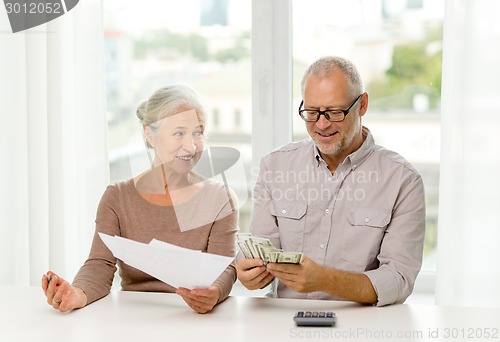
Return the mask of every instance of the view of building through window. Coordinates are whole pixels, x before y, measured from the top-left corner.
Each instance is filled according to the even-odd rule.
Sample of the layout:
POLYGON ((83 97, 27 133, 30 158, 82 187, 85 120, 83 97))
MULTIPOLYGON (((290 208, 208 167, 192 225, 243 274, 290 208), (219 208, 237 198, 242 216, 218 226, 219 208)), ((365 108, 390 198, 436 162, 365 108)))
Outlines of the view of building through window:
MULTIPOLYGON (((248 230, 251 206, 250 185, 251 150, 251 136, 258 133, 258 128, 252 128, 251 77, 251 0, 188 0, 175 2, 148 0, 104 0, 105 18, 105 39, 110 171, 112 183, 135 175, 147 166, 147 159, 141 158, 145 150, 140 126, 135 115, 137 105, 159 87, 174 83, 186 84, 195 88, 204 98, 207 111, 207 145, 233 147, 241 153, 241 161, 245 173, 236 186, 242 194, 239 225, 242 230, 248 230)), ((414 165, 423 176, 426 190, 427 222, 424 269, 435 268, 434 254, 436 242, 439 169, 440 133, 441 51, 444 0, 293 0, 293 114, 293 140, 300 140, 307 137, 307 132, 296 110, 300 102, 300 79, 306 66, 318 57, 325 55, 339 55, 350 59, 358 66, 370 98, 368 112, 363 119, 372 132, 377 143, 400 153, 414 165)))

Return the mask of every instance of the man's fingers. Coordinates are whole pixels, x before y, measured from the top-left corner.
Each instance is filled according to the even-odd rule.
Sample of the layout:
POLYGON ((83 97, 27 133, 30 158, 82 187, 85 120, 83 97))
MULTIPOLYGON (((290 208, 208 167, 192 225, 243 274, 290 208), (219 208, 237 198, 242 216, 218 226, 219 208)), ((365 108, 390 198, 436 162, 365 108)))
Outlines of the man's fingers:
POLYGON ((272 273, 275 274, 290 274, 295 275, 299 274, 302 265, 288 264, 269 263, 267 266, 267 270, 272 273))
POLYGON ((261 267, 255 267, 246 271, 242 276, 245 280, 254 282, 257 280, 261 279, 267 275, 268 274, 267 269, 263 266, 259 266, 261 267))
POLYGON ((286 283, 287 287, 291 283, 296 281, 296 280, 300 275, 300 269, 301 271, 300 265, 296 265, 280 264, 273 263, 272 265, 268 263, 268 269, 271 274, 282 281, 286 283))
POLYGON ((252 279, 253 283, 257 284, 261 284, 263 282, 268 278, 270 277, 272 278, 273 276, 268 271, 264 269, 264 271, 252 279))
POLYGON ((236 263, 236 267, 237 271, 241 272, 242 271, 247 271, 253 268, 258 267, 264 266, 264 263, 262 259, 241 259, 236 263))
POLYGON ((259 288, 262 289, 268 285, 275 277, 272 274, 268 273, 266 277, 259 282, 259 288))

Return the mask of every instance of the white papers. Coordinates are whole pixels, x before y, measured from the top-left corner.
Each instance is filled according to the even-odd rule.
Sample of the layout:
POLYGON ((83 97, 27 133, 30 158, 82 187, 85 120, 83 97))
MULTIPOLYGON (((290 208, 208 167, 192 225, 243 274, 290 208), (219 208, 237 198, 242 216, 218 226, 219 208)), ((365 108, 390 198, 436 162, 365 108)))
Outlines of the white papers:
POLYGON ((189 289, 209 287, 226 268, 231 263, 234 258, 217 255, 183 248, 154 239, 149 244, 145 244, 121 237, 98 233, 102 240, 111 251, 116 258, 120 259, 125 263, 146 273, 176 288, 183 287, 189 289))

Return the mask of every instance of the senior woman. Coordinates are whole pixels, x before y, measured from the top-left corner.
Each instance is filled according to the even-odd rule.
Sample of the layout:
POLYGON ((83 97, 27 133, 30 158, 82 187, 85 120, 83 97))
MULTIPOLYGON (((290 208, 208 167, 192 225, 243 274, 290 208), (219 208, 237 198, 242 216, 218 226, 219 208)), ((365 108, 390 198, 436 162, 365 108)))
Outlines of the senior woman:
MULTIPOLYGON (((205 147, 205 123, 202 105, 196 92, 187 86, 173 85, 159 89, 138 107, 137 115, 143 127, 145 142, 154 152, 151 168, 133 178, 107 187, 97 208, 95 233, 88 258, 82 266, 71 284, 50 270, 42 276, 42 287, 50 305, 63 312, 83 307, 107 295, 110 291, 118 264, 122 290, 157 292, 177 292, 189 306, 198 313, 205 313, 227 298, 236 279, 234 264, 229 265, 209 288, 195 289, 175 288, 115 258, 99 237, 98 232, 123 237, 148 244, 154 238, 179 246, 225 256, 234 256, 234 240, 237 229, 238 214, 235 203, 235 196, 224 184, 204 178, 193 170, 205 147)), ((169 265, 167 260, 164 267, 181 267, 177 265, 169 265)))

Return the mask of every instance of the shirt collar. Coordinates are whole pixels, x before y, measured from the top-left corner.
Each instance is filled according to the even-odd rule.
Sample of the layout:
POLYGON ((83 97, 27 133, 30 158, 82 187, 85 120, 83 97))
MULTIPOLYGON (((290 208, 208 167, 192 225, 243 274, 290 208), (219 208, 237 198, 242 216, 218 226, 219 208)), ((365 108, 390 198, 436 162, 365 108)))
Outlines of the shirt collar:
POLYGON ((322 162, 326 167, 326 163, 321 156, 318 149, 316 145, 314 143, 314 155, 316 162, 316 167, 319 167, 322 162))
MULTIPOLYGON (((375 145, 374 139, 370 131, 367 127, 363 126, 362 129, 362 133, 364 141, 360 148, 347 156, 342 165, 349 163, 353 170, 358 166, 373 152, 375 145)), ((318 167, 323 163, 326 167, 326 163, 321 156, 317 147, 318 146, 314 146, 314 155, 316 162, 316 167, 318 167)))

